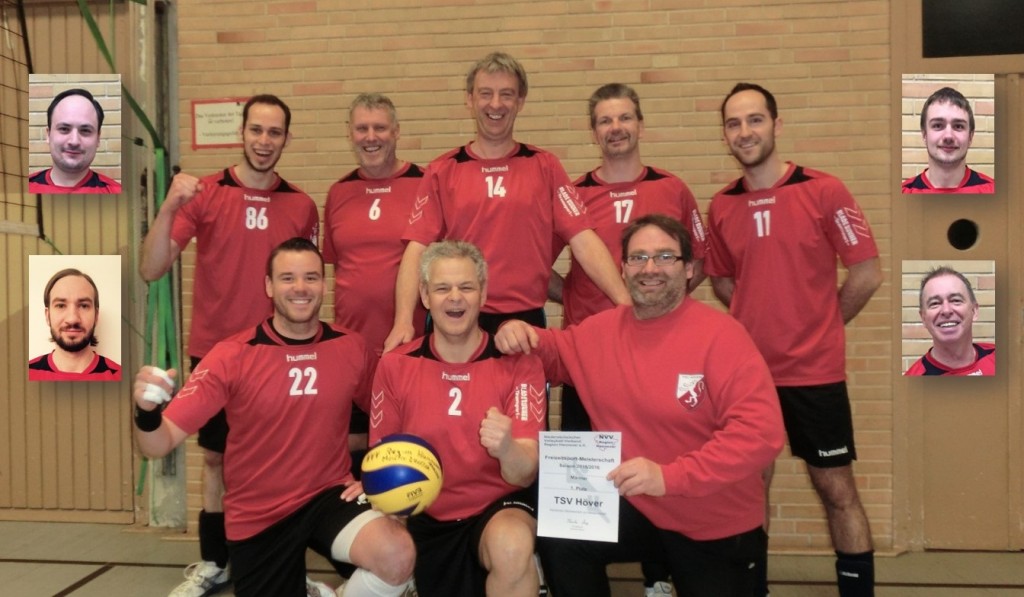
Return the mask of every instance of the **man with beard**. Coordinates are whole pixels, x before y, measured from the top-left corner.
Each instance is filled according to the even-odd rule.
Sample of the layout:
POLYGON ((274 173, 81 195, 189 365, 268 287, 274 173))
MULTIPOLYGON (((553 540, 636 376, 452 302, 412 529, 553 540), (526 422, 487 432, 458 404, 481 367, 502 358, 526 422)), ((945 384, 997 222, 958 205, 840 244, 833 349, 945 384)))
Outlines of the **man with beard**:
POLYGON ((971 284, 964 275, 949 267, 944 266, 933 269, 922 279, 919 298, 919 312, 923 324, 933 339, 933 347, 907 370, 906 376, 938 375, 959 376, 976 376, 995 375, 995 345, 991 343, 974 343, 973 338, 973 322, 977 320, 979 313, 979 306, 971 284))
MULTIPOLYGON (((854 481, 852 461, 856 459, 851 410, 845 380, 845 325, 859 313, 882 281, 877 249, 864 214, 843 184, 833 176, 780 160, 775 147, 775 137, 783 131, 774 95, 759 85, 739 82, 721 104, 724 141, 741 166, 744 175, 717 193, 711 201, 708 217, 709 249, 705 267, 716 295, 748 330, 772 371, 793 455, 804 460, 813 485, 825 509, 834 548, 839 589, 841 597, 866 597, 874 594, 873 550, 869 524, 854 481), (847 269, 847 277, 837 292, 837 255, 847 269)), ((757 566, 762 576, 758 596, 767 593, 766 561, 757 566)), ((765 470, 766 488, 771 482, 773 466, 765 470)))
POLYGON ((750 597, 758 574, 753 564, 765 557, 768 542, 764 531, 765 497, 761 472, 780 452, 785 441, 782 421, 769 370, 747 332, 732 318, 687 296, 687 284, 693 273, 690 234, 678 220, 655 213, 633 221, 622 234, 623 275, 633 306, 608 309, 564 330, 542 330, 518 321, 505 322, 496 336, 496 346, 505 353, 538 351, 550 383, 572 382, 591 417, 594 431, 622 431, 622 463, 607 475, 620 493, 618 542, 539 538, 539 548, 548 584, 557 597, 598 597, 610 595, 606 566, 612 562, 665 561, 678 594, 701 597, 750 597))
POLYGON ((305 548, 312 548, 337 566, 343 562, 358 566, 338 595, 346 597, 398 597, 407 589, 416 556, 412 540, 401 521, 378 513, 357 499, 362 493, 362 485, 351 478, 346 426, 354 401, 369 409, 369 390, 377 359, 360 335, 318 320, 325 289, 323 260, 312 241, 295 237, 275 248, 266 261, 265 294, 273 302, 273 315, 216 344, 164 412, 158 406, 170 399, 176 373, 143 366, 136 378, 134 390, 136 437, 141 451, 149 457, 163 457, 220 411, 225 409, 232 426, 228 439, 225 508, 236 596, 243 597, 293 597, 336 594, 321 582, 314 593, 305 579, 305 548))
POLYGON ((100 141, 104 115, 102 107, 88 90, 75 88, 63 91, 53 98, 47 110, 46 140, 51 153, 52 167, 29 175, 29 192, 41 194, 119 194, 122 190, 120 183, 91 169, 100 141))
POLYGON ((928 153, 928 168, 917 176, 904 182, 901 189, 904 194, 923 193, 990 194, 995 192, 995 183, 991 177, 967 167, 966 156, 972 142, 975 130, 975 118, 969 102, 959 91, 949 87, 943 87, 929 96, 922 108, 920 120, 921 133, 928 153))
MULTIPOLYGON (((272 95, 255 95, 244 104, 242 126, 243 162, 201 179, 184 173, 177 174, 144 242, 140 273, 148 282, 164 275, 193 237, 197 239, 197 248, 192 316, 188 351, 192 371, 215 343, 264 319, 272 308, 261 283, 265 257, 282 241, 298 236, 317 242, 319 221, 316 205, 309 196, 280 177, 273 169, 290 140, 290 109, 281 99, 272 95)), ((198 433, 198 444, 204 449, 203 486, 203 510, 199 516, 199 535, 202 560, 186 569, 186 581, 173 592, 171 597, 198 597, 214 594, 229 583, 221 496, 223 492, 223 456, 228 429, 223 411, 210 419, 198 433)))
POLYGON ((98 344, 95 333, 99 317, 99 303, 98 290, 92 278, 78 269, 68 268, 57 272, 49 279, 44 290, 45 313, 52 340, 57 346, 51 353, 34 358, 28 364, 28 377, 30 381, 121 381, 121 365, 91 349, 98 344))

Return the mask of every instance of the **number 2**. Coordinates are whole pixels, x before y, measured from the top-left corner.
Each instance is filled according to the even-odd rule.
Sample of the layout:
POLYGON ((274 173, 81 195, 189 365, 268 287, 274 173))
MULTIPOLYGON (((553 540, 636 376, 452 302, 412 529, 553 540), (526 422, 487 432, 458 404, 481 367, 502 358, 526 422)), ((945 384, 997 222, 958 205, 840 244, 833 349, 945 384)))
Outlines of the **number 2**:
POLYGON ((462 397, 462 391, 458 388, 452 388, 449 393, 449 395, 452 399, 448 412, 449 416, 462 416, 462 412, 459 407, 462 397))

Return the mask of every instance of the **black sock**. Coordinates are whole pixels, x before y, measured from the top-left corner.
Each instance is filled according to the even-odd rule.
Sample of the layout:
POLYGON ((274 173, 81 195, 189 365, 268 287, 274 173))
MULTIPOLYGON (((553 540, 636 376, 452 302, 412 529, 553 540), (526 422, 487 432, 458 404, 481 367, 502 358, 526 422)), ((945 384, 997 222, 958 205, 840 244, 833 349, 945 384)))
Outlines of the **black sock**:
POLYGON ((849 554, 836 551, 837 558, 836 563, 837 582, 840 597, 874 597, 874 578, 873 551, 856 554, 849 554))
POLYGON ((202 510, 199 515, 199 539, 201 556, 203 560, 213 562, 220 568, 225 568, 228 563, 228 555, 224 513, 213 513, 202 510))

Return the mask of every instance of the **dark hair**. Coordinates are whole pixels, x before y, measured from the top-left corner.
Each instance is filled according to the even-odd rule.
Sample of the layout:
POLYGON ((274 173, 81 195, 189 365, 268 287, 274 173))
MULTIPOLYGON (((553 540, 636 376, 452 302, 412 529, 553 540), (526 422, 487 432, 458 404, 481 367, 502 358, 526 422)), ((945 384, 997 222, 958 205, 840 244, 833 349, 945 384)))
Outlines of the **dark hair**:
POLYGON ((612 99, 629 99, 634 103, 637 119, 642 122, 643 120, 643 115, 641 110, 639 96, 633 88, 627 85, 620 83, 612 83, 601 86, 593 92, 588 101, 588 112, 590 120, 590 126, 593 130, 596 123, 595 108, 599 102, 612 99))
POLYGON ((243 108, 243 118, 242 127, 244 128, 247 122, 249 110, 252 105, 257 103, 271 105, 280 107, 283 111, 285 116, 285 132, 288 133, 291 119, 291 111, 285 102, 276 96, 271 94, 259 94, 251 97, 246 103, 243 108))
POLYGON ((273 261, 278 254, 282 252, 311 252, 316 254, 320 261, 321 265, 321 273, 324 274, 324 263, 323 258, 317 246, 307 238, 301 237, 294 237, 283 242, 273 249, 267 260, 266 267, 266 275, 272 279, 272 265, 273 261))
POLYGON ((765 99, 769 114, 773 120, 778 119, 778 108, 776 100, 773 94, 760 85, 752 83, 742 82, 738 82, 721 102, 720 111, 723 124, 725 120, 725 110, 726 104, 731 97, 743 91, 751 90, 760 93, 765 99))
POLYGON ((927 283, 933 279, 942 276, 953 276, 959 279, 966 287, 971 303, 978 304, 972 285, 964 275, 948 266, 939 266, 928 272, 921 281, 919 293, 919 309, 924 309, 924 290, 927 283))
POLYGON ((970 134, 973 134, 975 130, 975 120, 973 112, 969 102, 964 95, 955 89, 947 86, 939 89, 930 95, 925 102, 922 108, 920 119, 920 126, 922 131, 926 130, 927 114, 930 106, 934 103, 949 103, 964 110, 968 114, 970 134))
POLYGON ((50 278, 45 287, 44 292, 44 307, 50 308, 50 296, 52 288, 60 279, 70 276, 77 276, 82 277, 88 281, 92 287, 94 292, 94 305, 97 310, 99 309, 99 299, 97 286, 90 276, 75 268, 67 268, 57 272, 50 278))
POLYGON ((52 115, 57 105, 64 99, 70 96, 77 95, 86 98, 93 106, 96 112, 98 124, 97 125, 97 130, 101 130, 104 119, 104 113, 100 104, 88 90, 77 88, 73 88, 64 91, 56 95, 51 102, 47 110, 47 128, 49 129, 52 125, 52 115))
POLYGON ((654 213, 643 216, 633 221, 622 233, 622 255, 624 261, 628 254, 628 245, 633 235, 646 226, 655 226, 678 241, 684 263, 692 263, 693 256, 689 233, 679 220, 663 214, 654 213))

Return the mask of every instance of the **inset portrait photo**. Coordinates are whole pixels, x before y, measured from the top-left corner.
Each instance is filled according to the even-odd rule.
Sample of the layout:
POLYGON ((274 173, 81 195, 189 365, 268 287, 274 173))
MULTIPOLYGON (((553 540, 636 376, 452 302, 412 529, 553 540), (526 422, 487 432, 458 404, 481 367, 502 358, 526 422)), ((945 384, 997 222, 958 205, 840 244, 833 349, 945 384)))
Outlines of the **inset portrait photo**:
POLYGON ((29 192, 34 194, 121 194, 121 127, 122 123, 121 78, 119 74, 29 74, 29 192))
POLYGON ((121 381, 121 255, 30 255, 28 289, 28 377, 29 381, 121 381))
POLYGON ((993 194, 995 190, 995 121, 994 74, 904 74, 902 81, 902 194, 993 194))
POLYGON ((995 348, 995 261, 947 261, 907 260, 902 262, 902 357, 901 370, 907 376, 937 375, 942 376, 992 376, 996 373, 995 348))

